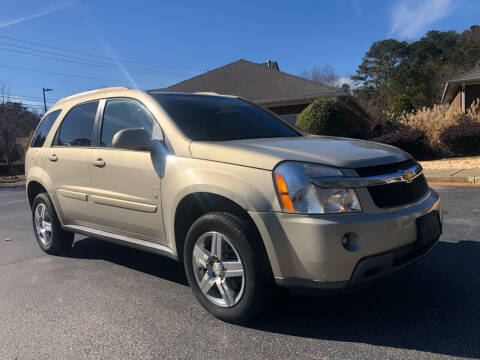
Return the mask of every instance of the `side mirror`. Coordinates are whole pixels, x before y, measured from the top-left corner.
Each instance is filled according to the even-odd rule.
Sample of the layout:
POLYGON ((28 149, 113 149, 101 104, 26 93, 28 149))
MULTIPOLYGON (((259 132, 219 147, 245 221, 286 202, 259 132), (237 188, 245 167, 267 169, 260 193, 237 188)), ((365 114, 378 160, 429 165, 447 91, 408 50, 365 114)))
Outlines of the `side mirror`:
POLYGON ((141 128, 128 128, 119 131, 115 134, 112 140, 112 147, 117 148, 131 150, 136 150, 151 151, 151 140, 149 135, 145 129, 141 128))

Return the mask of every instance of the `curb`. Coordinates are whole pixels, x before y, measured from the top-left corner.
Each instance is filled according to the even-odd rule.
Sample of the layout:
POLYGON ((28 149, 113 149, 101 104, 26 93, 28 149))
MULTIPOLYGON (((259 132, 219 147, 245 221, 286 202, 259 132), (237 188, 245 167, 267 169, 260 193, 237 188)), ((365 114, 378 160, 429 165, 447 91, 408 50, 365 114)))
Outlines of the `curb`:
POLYGON ((426 176, 426 181, 430 182, 461 183, 466 184, 473 184, 480 185, 480 176, 471 176, 467 177, 455 176, 426 176))
POLYGON ((22 179, 14 182, 0 182, 0 188, 5 187, 23 186, 25 186, 26 182, 26 181, 22 179))

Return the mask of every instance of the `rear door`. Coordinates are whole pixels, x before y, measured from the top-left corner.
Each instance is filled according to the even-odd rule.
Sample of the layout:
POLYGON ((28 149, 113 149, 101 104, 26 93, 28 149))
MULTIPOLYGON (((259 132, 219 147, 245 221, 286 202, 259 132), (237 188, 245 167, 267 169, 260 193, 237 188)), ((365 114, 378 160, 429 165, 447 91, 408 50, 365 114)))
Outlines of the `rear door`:
POLYGON ((46 155, 45 169, 53 184, 55 201, 60 205, 57 209, 62 217, 64 225, 88 225, 92 223, 92 218, 87 199, 90 187, 90 174, 91 170, 90 159, 94 125, 99 101, 91 101, 73 107, 64 117, 57 131, 51 147, 46 155))
POLYGON ((161 207, 160 178, 155 169, 154 161, 149 151, 140 151, 112 148, 112 139, 118 131, 128 128, 145 128, 152 138, 163 139, 161 130, 157 122, 144 106, 136 100, 127 98, 114 98, 105 100, 103 114, 99 126, 99 147, 92 150, 91 155, 91 167, 92 194, 90 198, 96 228, 118 234, 155 242, 164 243, 165 237, 161 207))

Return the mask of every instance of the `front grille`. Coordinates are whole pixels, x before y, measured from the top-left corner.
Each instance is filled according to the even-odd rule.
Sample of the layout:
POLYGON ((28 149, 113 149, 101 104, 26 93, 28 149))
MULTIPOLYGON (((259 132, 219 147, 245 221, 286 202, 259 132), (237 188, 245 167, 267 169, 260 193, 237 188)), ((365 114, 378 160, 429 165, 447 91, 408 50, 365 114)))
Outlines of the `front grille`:
MULTIPOLYGON (((422 174, 409 183, 397 183, 367 187, 368 190, 376 206, 380 208, 384 208, 400 206, 408 204, 420 199, 428 190, 428 186, 423 174, 422 174)), ((408 169, 415 165, 414 160, 408 160, 399 163, 384 165, 360 168, 355 169, 359 176, 370 176, 390 174, 400 170, 408 169)))

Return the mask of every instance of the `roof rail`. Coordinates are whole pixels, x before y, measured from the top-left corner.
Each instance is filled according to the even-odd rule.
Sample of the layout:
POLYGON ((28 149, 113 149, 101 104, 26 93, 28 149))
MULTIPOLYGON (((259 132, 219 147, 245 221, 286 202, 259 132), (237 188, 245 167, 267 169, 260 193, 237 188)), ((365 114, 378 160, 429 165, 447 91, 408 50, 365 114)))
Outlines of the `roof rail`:
POLYGON ((204 95, 219 96, 223 97, 238 98, 239 96, 227 94, 222 94, 214 92, 205 91, 202 91, 198 92, 194 92, 194 94, 204 95))
POLYGON ((59 104, 65 102, 65 101, 91 94, 94 94, 98 92, 102 92, 106 90, 108 91, 111 90, 123 90, 130 89, 127 87, 120 86, 118 87, 109 87, 92 90, 83 92, 66 97, 59 99, 56 104, 59 104))

